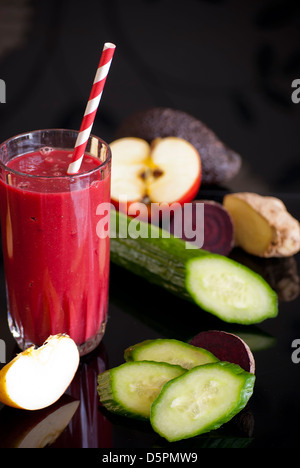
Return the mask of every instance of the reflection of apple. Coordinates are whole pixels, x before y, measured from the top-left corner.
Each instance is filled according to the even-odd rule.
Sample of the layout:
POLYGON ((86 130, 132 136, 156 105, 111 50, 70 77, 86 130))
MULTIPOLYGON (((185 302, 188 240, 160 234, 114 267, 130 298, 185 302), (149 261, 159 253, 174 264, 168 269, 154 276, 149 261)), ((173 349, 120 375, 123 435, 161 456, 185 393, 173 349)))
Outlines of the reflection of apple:
POLYGON ((111 194, 112 202, 117 209, 124 210, 121 205, 122 201, 126 201, 125 210, 134 203, 142 203, 148 206, 152 203, 165 203, 169 205, 175 203, 181 205, 190 201, 196 196, 201 182, 201 160, 198 152, 191 144, 182 138, 174 137, 158 138, 150 145, 143 139, 131 137, 116 140, 110 144, 112 155, 112 171, 111 194))
POLYGON ((76 411, 80 403, 67 395, 63 395, 59 401, 49 407, 36 411, 28 411, 16 409, 8 407, 3 408, 0 413, 0 448, 43 448, 52 444, 66 428, 76 411))
POLYGON ((49 406, 59 399, 65 391, 71 382, 77 370, 79 363, 79 354, 78 349, 75 343, 69 336, 62 334, 58 334, 49 337, 43 345, 36 349, 32 346, 20 353, 0 370, 0 401, 9 406, 31 410, 36 410, 49 406))

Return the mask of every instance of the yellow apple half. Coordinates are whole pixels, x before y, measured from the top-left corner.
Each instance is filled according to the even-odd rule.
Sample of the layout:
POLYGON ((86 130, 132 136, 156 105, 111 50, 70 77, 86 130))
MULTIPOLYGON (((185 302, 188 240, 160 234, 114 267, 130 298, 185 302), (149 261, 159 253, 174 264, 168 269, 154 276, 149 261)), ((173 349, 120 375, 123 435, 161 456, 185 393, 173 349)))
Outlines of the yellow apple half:
POLYGON ((36 349, 32 346, 20 353, 11 361, 2 368, 0 372, 0 401, 9 406, 30 410, 37 410, 49 406, 55 402, 61 397, 68 387, 73 379, 78 367, 80 358, 78 349, 75 343, 68 335, 62 334, 57 334, 49 337, 43 345, 36 349))

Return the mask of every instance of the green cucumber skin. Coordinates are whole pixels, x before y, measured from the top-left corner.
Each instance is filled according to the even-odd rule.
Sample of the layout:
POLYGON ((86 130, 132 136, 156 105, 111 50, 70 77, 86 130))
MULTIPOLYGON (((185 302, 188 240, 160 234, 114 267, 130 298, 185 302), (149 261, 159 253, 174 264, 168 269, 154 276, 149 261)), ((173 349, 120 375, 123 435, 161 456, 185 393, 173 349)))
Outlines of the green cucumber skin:
POLYGON ((120 232, 128 232, 130 223, 135 221, 120 212, 116 212, 116 226, 111 227, 110 250, 110 257, 112 262, 144 278, 150 282, 158 285, 176 295, 190 301, 194 301, 186 289, 185 282, 186 273, 185 262, 189 259, 208 254, 205 250, 186 248, 186 243, 180 239, 172 237, 167 233, 167 237, 163 237, 164 231, 157 227, 144 222, 140 222, 141 230, 145 232, 145 237, 131 238, 129 235, 125 238, 119 237, 120 232), (157 234, 157 238, 151 237, 151 228, 157 234))
MULTIPOLYGON (((143 349, 147 348, 151 350, 152 345, 156 346, 156 344, 169 344, 170 347, 174 347, 175 354, 177 346, 179 346, 179 350, 181 351, 185 348, 187 352, 190 350, 194 350, 195 352, 207 357, 207 362, 217 362, 220 360, 211 353, 203 348, 197 347, 184 342, 174 339, 155 339, 153 340, 145 340, 130 347, 125 350, 124 355, 124 359, 127 361, 137 361, 141 360, 139 357, 139 352, 143 349)), ((161 356, 160 362, 170 362, 164 360, 164 356, 161 356)), ((181 366, 185 368, 186 365, 178 363, 181 366)), ((149 360, 157 361, 157 359, 153 359, 149 358, 149 360)), ((141 358, 144 360, 146 358, 141 358)), ((169 363, 173 365, 173 363, 169 363)))
POLYGON ((150 422, 155 432, 170 442, 191 438, 199 435, 217 429, 229 421, 245 407, 253 393, 256 376, 245 371, 236 364, 225 362, 227 361, 221 361, 217 363, 211 363, 196 367, 193 368, 186 373, 164 384, 160 393, 153 403, 151 407, 150 422), (209 366, 218 366, 226 368, 231 372, 237 375, 240 374, 244 379, 243 389, 242 390, 238 401, 232 410, 221 418, 212 422, 200 430, 193 433, 188 433, 184 436, 174 437, 169 437, 160 430, 155 421, 155 414, 161 410, 159 408, 163 400, 165 395, 172 384, 177 382, 188 374, 194 372, 198 372, 199 368, 206 367, 209 366))
MULTIPOLYGON (((115 375, 118 371, 119 368, 125 368, 129 366, 134 366, 138 368, 138 366, 144 367, 144 363, 141 361, 137 362, 126 362, 115 368, 109 369, 98 375, 97 382, 97 390, 100 401, 107 410, 113 413, 131 418, 143 420, 149 420, 149 417, 147 417, 126 407, 118 398, 115 391, 115 375)), ((167 363, 160 363, 147 361, 146 366, 153 364, 159 368, 160 365, 174 369, 174 374, 177 374, 175 378, 179 375, 185 373, 186 369, 179 367, 181 366, 171 365, 167 363)))
POLYGON ((112 373, 115 371, 112 369, 105 371, 98 375, 97 382, 97 390, 99 397, 100 401, 105 407, 109 411, 120 414, 126 416, 130 416, 129 412, 121 405, 117 402, 114 396, 114 392, 112 386, 112 373))
POLYGON ((151 343, 152 343, 153 340, 149 339, 136 344, 129 347, 125 349, 124 353, 124 357, 125 361, 135 361, 139 359, 136 359, 136 350, 140 349, 139 348, 151 343))
POLYGON ((275 317, 278 312, 278 304, 277 295, 263 278, 249 268, 229 258, 197 248, 186 248, 186 242, 169 234, 157 227, 142 221, 137 221, 116 210, 115 225, 111 227, 110 250, 110 257, 112 262, 142 277, 148 281, 159 286, 181 298, 187 300, 200 307, 207 312, 217 316, 225 322, 248 324, 258 323, 266 319, 275 317), (240 319, 234 320, 217 314, 213 306, 205 307, 190 290, 188 277, 190 263, 200 258, 218 258, 238 266, 249 274, 259 279, 267 294, 271 294, 273 301, 273 307, 259 318, 254 320, 248 318, 244 321, 242 311, 240 319), (142 236, 133 239, 128 234, 130 223, 135 223, 141 227, 142 236), (120 232, 127 232, 127 238, 118 237, 120 232), (151 231, 157 234, 157 238, 151 237, 151 231))

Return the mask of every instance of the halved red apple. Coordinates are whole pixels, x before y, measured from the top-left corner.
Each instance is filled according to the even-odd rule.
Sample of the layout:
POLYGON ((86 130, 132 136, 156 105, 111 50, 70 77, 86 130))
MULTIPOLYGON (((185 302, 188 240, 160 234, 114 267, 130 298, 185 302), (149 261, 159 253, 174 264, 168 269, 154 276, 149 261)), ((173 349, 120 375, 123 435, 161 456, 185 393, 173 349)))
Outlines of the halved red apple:
POLYGON ((44 408, 56 402, 63 394, 71 383, 79 365, 79 352, 75 343, 68 335, 62 334, 58 334, 49 337, 43 345, 36 349, 32 346, 20 353, 0 370, 0 401, 9 406, 30 410, 35 410, 44 408))
POLYGON ((199 154, 192 144, 182 138, 174 137, 157 138, 151 144, 140 138, 126 137, 113 141, 110 145, 112 153, 112 166, 111 199, 115 207, 124 211, 124 206, 129 215, 128 208, 134 203, 142 203, 148 206, 152 203, 164 203, 170 205, 176 203, 182 205, 192 200, 198 192, 201 182, 201 160, 199 154), (125 202, 122 210, 121 204, 125 202))

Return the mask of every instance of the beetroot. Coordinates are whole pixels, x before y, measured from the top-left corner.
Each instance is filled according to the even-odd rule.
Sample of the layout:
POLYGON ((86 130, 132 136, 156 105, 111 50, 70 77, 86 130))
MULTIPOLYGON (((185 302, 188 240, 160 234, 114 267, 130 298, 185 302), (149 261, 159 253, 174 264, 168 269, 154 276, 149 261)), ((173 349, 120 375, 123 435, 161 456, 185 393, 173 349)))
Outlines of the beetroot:
POLYGON ((234 246, 234 229, 231 217, 223 205, 215 201, 203 200, 192 201, 191 209, 186 208, 186 206, 182 208, 183 212, 182 219, 178 220, 176 216, 171 219, 170 224, 170 233, 176 236, 180 237, 184 240, 193 242, 197 246, 212 253, 216 253, 222 255, 228 255, 234 246), (202 203, 204 206, 204 226, 199 220, 197 226, 196 209, 197 203, 202 203), (188 237, 185 233, 184 226, 191 226, 193 232, 195 233, 193 237, 188 237), (188 220, 186 216, 192 216, 192 220, 188 220), (202 245, 203 237, 203 227, 204 229, 204 242, 202 245), (182 223, 181 227, 178 223, 182 223))
POLYGON ((190 344, 196 346, 203 348, 215 355, 218 359, 236 364, 246 371, 255 374, 255 361, 252 353, 248 345, 238 336, 224 331, 212 330, 201 332, 190 340, 190 344))

